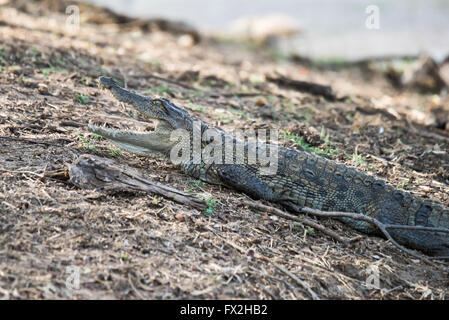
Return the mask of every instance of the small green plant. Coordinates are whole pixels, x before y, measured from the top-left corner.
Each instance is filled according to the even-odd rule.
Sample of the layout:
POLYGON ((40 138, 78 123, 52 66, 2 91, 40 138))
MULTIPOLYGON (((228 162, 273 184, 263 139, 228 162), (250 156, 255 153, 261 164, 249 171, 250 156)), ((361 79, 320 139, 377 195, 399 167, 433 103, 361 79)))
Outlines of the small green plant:
POLYGON ((93 133, 91 134, 91 135, 93 139, 99 140, 103 140, 105 138, 100 135, 95 133, 93 133))
POLYGON ((98 151, 96 147, 89 141, 89 139, 81 135, 78 135, 78 139, 80 140, 82 144, 81 148, 88 151, 95 153, 98 151))
POLYGON ((75 102, 82 104, 86 104, 89 103, 90 99, 88 95, 77 93, 76 92, 73 99, 74 101, 75 102))
POLYGON ((324 126, 321 128, 320 139, 320 140, 327 144, 329 144, 329 133, 326 134, 326 130, 324 126))
POLYGON ((345 67, 349 64, 348 60, 342 57, 336 56, 330 56, 321 59, 317 59, 314 63, 316 66, 321 67, 319 66, 334 69, 340 69, 345 67))
POLYGON ((298 120, 306 123, 310 123, 310 122, 313 118, 314 112, 308 107, 300 106, 297 104, 292 103, 289 101, 284 101, 283 100, 282 105, 283 110, 287 111, 290 117, 292 116, 295 120, 298 120))
POLYGON ((271 59, 280 64, 286 63, 288 60, 288 56, 280 50, 278 49, 271 49, 269 53, 271 57, 271 59))
POLYGON ((247 116, 240 110, 232 108, 228 109, 230 110, 222 114, 219 114, 216 116, 214 118, 223 122, 224 123, 230 123, 235 120, 237 119, 246 120, 247 118, 247 116))
POLYGON ((7 64, 6 56, 5 51, 5 50, 6 49, 2 48, 0 50, 0 66, 3 66, 7 64))
POLYGON ((366 165, 366 160, 363 156, 359 155, 358 155, 354 153, 355 154, 350 155, 350 159, 351 158, 353 163, 357 165, 366 165))
POLYGON ((203 181, 199 180, 191 180, 190 179, 189 184, 192 188, 203 188, 205 187, 205 183, 203 181))
POLYGON ((264 82, 264 78, 262 76, 253 74, 251 75, 250 76, 249 81, 254 84, 260 84, 264 82))
POLYGON ((167 85, 161 84, 160 85, 153 87, 148 90, 150 94, 164 95, 168 94, 169 95, 175 93, 175 91, 167 85))
POLYGON ((55 59, 56 63, 62 67, 65 67, 66 65, 66 64, 62 59, 60 56, 56 56, 55 59))
POLYGON ((130 259, 130 255, 127 253, 123 253, 121 257, 122 260, 125 261, 126 261, 130 259))
POLYGON ((108 151, 109 155, 113 157, 119 157, 123 155, 122 151, 120 149, 116 148, 110 147, 108 151))
POLYGON ((305 151, 310 152, 323 157, 328 158, 332 155, 338 155, 339 151, 336 149, 332 147, 327 143, 325 143, 321 146, 325 149, 323 150, 319 149, 321 148, 311 146, 306 141, 305 143, 304 138, 293 133, 289 132, 286 132, 280 136, 286 139, 292 140, 305 151))
POLYGON ((204 106, 198 105, 192 103, 188 103, 190 104, 187 104, 187 107, 192 110, 204 113, 206 110, 204 106))
POLYGON ((301 224, 298 222, 294 222, 293 226, 293 230, 296 231, 301 231, 302 229, 302 224, 301 224))
POLYGON ((211 215, 213 214, 215 209, 216 209, 217 204, 217 200, 216 200, 212 198, 209 198, 205 199, 207 207, 204 212, 205 212, 206 215, 211 215))
POLYGON ((190 93, 194 96, 199 97, 203 97, 205 96, 205 92, 198 88, 194 88, 193 90, 189 90, 190 93))
POLYGON ((409 178, 402 178, 400 184, 398 185, 398 189, 401 190, 405 189, 408 184, 409 184, 410 180, 409 178))
POLYGON ((315 235, 315 229, 311 227, 307 227, 306 230, 306 234, 311 235, 315 235))
POLYGON ((19 82, 24 85, 26 85, 29 79, 26 77, 22 75, 19 77, 19 82))
POLYGON ((106 75, 110 75, 110 70, 107 68, 103 66, 103 67, 100 68, 102 74, 106 75))
POLYGON ((46 68, 42 68, 41 71, 44 76, 44 77, 48 77, 48 75, 52 73, 63 72, 67 72, 67 70, 62 68, 52 67, 48 67, 46 68))
POLYGON ((37 63, 39 58, 42 57, 42 54, 37 47, 34 47, 27 49, 25 53, 26 56, 31 57, 31 61, 35 64, 37 63))
POLYGON ((240 119, 242 120, 246 120, 247 118, 247 117, 242 110, 234 109, 235 108, 230 108, 231 113, 235 115, 240 119))
POLYGON ((201 190, 205 187, 205 183, 199 180, 191 180, 188 182, 190 186, 186 192, 190 194, 194 194, 194 193, 199 190, 197 189, 201 190))
POLYGON ((139 59, 139 60, 149 64, 153 67, 156 68, 161 68, 162 66, 161 62, 159 60, 146 57, 140 56, 138 56, 137 59, 139 59))

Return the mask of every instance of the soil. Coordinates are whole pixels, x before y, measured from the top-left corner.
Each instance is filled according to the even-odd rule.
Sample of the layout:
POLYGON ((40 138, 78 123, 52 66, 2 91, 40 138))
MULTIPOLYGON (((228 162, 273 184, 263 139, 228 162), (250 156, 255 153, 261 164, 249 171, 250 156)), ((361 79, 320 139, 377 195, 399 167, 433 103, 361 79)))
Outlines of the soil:
POLYGON ((396 90, 380 72, 358 67, 317 68, 295 62, 254 44, 217 38, 203 38, 199 44, 188 40, 188 36, 121 26, 110 22, 106 24, 85 22, 75 31, 66 28, 65 15, 47 10, 36 15, 7 3, 0 8, 0 297, 7 299, 311 299, 310 288, 320 299, 449 299, 449 278, 442 262, 429 263, 407 255, 385 240, 360 234, 335 220, 317 219, 319 223, 347 238, 362 235, 360 240, 350 244, 343 244, 320 232, 297 223, 251 209, 240 204, 248 196, 222 187, 205 184, 183 174, 168 162, 136 156, 118 149, 87 131, 87 123, 101 123, 113 128, 153 129, 154 124, 145 121, 129 107, 119 104, 108 92, 98 89, 97 78, 102 75, 113 76, 130 89, 151 96, 168 98, 194 115, 225 130, 267 128, 280 130, 280 144, 299 149, 297 137, 303 137, 302 144, 336 161, 370 173, 416 195, 449 205, 449 132, 441 125, 449 121, 449 96, 396 90), (46 172, 64 170, 83 153, 96 154, 130 166, 154 180, 207 200, 210 209, 202 212, 150 194, 134 193, 105 194, 97 191, 79 189, 63 180, 44 177, 46 172), (280 87, 266 80, 265 75, 284 77, 330 85, 342 100, 330 102, 323 98, 280 87), (378 268, 379 288, 369 287, 370 271, 378 268), (73 285, 73 270, 80 271, 79 288, 73 285))

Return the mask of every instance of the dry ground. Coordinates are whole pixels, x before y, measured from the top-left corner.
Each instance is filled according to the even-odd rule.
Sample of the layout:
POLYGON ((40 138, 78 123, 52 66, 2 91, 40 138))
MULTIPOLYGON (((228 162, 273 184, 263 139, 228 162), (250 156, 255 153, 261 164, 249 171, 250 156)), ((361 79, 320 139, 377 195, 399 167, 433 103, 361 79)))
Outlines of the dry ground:
MULTIPOLYGON (((138 30, 122 32, 114 25, 83 25, 75 35, 64 29, 64 17, 58 15, 32 16, 7 6, 0 9, 0 267, 0 297, 14 299, 67 298, 160 299, 220 299, 224 298, 275 299, 308 299, 312 296, 292 277, 273 265, 278 264, 306 283, 321 299, 448 299, 449 276, 437 267, 409 257, 381 238, 367 237, 351 245, 344 245, 321 233, 298 224, 249 209, 240 204, 245 195, 192 180, 167 163, 123 153, 87 132, 88 121, 104 123, 112 127, 150 129, 152 125, 141 120, 130 108, 120 105, 107 92, 99 90, 96 82, 99 75, 112 75, 134 90, 151 96, 164 96, 210 123, 226 130, 255 128, 274 128, 291 134, 281 139, 282 144, 296 148, 301 135, 314 151, 376 175, 414 194, 449 204, 449 133, 426 126, 426 122, 449 120, 449 99, 442 96, 396 91, 379 75, 361 69, 321 70, 295 64, 249 45, 225 40, 207 40, 196 46, 189 46, 185 39, 163 33, 144 33, 138 30), (61 181, 41 178, 44 172, 65 167, 83 153, 98 154, 132 166, 151 178, 207 199, 210 211, 202 212, 147 194, 128 194, 108 195, 80 189, 61 181), (340 96, 350 96, 343 102, 329 102, 321 98, 280 88, 265 81, 264 75, 277 72, 290 77, 332 85, 340 96), (368 289, 366 284, 368 266, 378 266, 381 289, 368 289), (78 267, 81 271, 79 291, 67 288, 68 267, 78 267), (267 258, 271 263, 254 257, 256 253, 267 258), (242 93, 264 92, 254 96, 242 93)), ((320 223, 346 237, 355 237, 358 233, 335 221, 320 219, 320 223)))

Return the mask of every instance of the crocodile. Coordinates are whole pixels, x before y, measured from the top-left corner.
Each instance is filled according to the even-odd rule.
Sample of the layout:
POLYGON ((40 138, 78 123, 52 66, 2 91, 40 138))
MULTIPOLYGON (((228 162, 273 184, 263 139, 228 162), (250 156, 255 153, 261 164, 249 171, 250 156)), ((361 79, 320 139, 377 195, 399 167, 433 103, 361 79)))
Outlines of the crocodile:
MULTIPOLYGON (((194 135, 209 132, 209 136, 200 140, 200 147, 204 148, 212 141, 221 144, 231 136, 219 128, 215 128, 164 98, 151 98, 123 88, 112 78, 103 76, 99 78, 100 86, 109 90, 117 100, 131 105, 142 114, 144 118, 158 121, 154 131, 142 132, 116 130, 97 125, 89 124, 89 130, 108 139, 113 143, 129 152, 141 155, 171 160, 186 174, 209 183, 221 185, 245 193, 255 199, 262 199, 279 204, 287 210, 299 213, 304 206, 325 211, 353 212, 370 216, 385 224, 449 229, 449 209, 434 201, 417 197, 407 192, 395 188, 384 181, 350 167, 305 151, 292 149, 265 142, 254 142, 234 136, 230 137, 235 146, 212 160, 205 157, 195 157, 194 135), (270 153, 276 151, 276 161, 275 172, 268 172, 272 161, 252 161, 248 155, 251 150, 267 152, 267 146, 270 153), (244 161, 236 162, 238 147, 244 148, 244 161), (179 156, 180 145, 185 147, 184 152, 188 155, 174 161, 174 155, 179 156), (178 131, 188 135, 181 144, 182 136, 177 134, 178 131)), ((425 230, 401 228, 388 230, 395 241, 406 247, 418 250, 430 256, 449 257, 449 233, 425 230)), ((376 226, 367 222, 345 217, 339 219, 352 228, 370 235, 382 235, 376 226)))

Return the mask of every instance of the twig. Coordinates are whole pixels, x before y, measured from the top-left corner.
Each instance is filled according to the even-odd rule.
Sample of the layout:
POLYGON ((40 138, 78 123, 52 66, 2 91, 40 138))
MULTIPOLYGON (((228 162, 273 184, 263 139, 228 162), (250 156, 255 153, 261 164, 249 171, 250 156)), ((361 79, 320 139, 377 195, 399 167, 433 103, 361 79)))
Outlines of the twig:
POLYGON ((58 124, 61 126, 66 127, 64 126, 73 127, 83 127, 86 125, 73 121, 68 120, 66 121, 62 121, 58 124))
POLYGON ((395 229, 412 230, 421 231, 436 232, 449 233, 449 229, 445 228, 428 227, 422 226, 413 226, 403 225, 391 224, 387 224, 384 226, 388 229, 390 228, 395 229))
MULTIPOLYGON (((44 141, 26 138, 13 137, 9 136, 0 136, 0 139, 6 140, 17 141, 33 144, 40 144, 50 146, 64 147, 65 145, 58 144, 44 141)), ((63 139, 57 139, 59 140, 68 141, 70 140, 63 139)))
POLYGON ((42 178, 45 176, 42 174, 40 174, 36 172, 24 170, 12 170, 0 169, 0 172, 14 173, 21 174, 30 174, 36 176, 40 177, 38 178, 42 178))
POLYGON ((322 96, 330 101, 334 101, 338 100, 335 93, 330 86, 321 85, 316 83, 309 82, 290 79, 283 76, 276 78, 270 76, 266 76, 267 81, 273 82, 280 86, 288 87, 302 92, 306 92, 318 96, 322 96))
POLYGON ((343 243, 348 243, 352 242, 352 239, 347 239, 343 238, 335 232, 326 228, 323 226, 309 219, 305 218, 301 218, 287 213, 277 208, 269 206, 253 201, 248 200, 244 200, 243 203, 253 208, 267 212, 278 216, 286 219, 296 221, 316 229, 330 236, 336 240, 343 243))
POLYGON ((447 142, 449 142, 449 137, 444 136, 436 133, 423 130, 419 130, 414 126, 410 120, 406 119, 407 123, 410 128, 408 131, 418 135, 420 135, 423 137, 440 140, 447 142))
POLYGON ((411 131, 416 134, 420 135, 427 138, 435 139, 445 141, 446 143, 449 142, 449 137, 443 136, 439 134, 422 130, 418 130, 414 128, 413 129, 409 131, 411 131))
MULTIPOLYGON (((439 267, 431 261, 426 257, 411 250, 405 247, 400 244, 395 240, 393 238, 387 230, 387 229, 391 227, 395 227, 398 225, 387 225, 382 223, 378 220, 370 216, 365 215, 357 213, 337 212, 324 212, 320 210, 311 208, 304 207, 299 210, 302 212, 311 214, 319 216, 330 217, 345 217, 350 218, 355 220, 364 221, 369 223, 377 227, 386 238, 394 245, 401 250, 434 266, 439 267)), ((445 259, 449 258, 449 257, 431 257, 434 259, 445 259)), ((415 229, 419 229, 426 228, 417 225, 415 229)), ((414 229, 411 225, 409 229, 414 229)), ((432 227, 428 229, 433 229, 432 227)))
POLYGON ((303 281, 300 279, 295 275, 286 269, 282 266, 278 264, 273 262, 273 266, 275 267, 279 270, 287 275, 291 278, 298 284, 302 287, 311 295, 313 300, 320 300, 319 296, 303 281))
POLYGON ((128 282, 136 294, 141 300, 145 300, 145 296, 144 298, 141 293, 139 291, 135 286, 132 281, 131 276, 128 276, 128 282))

